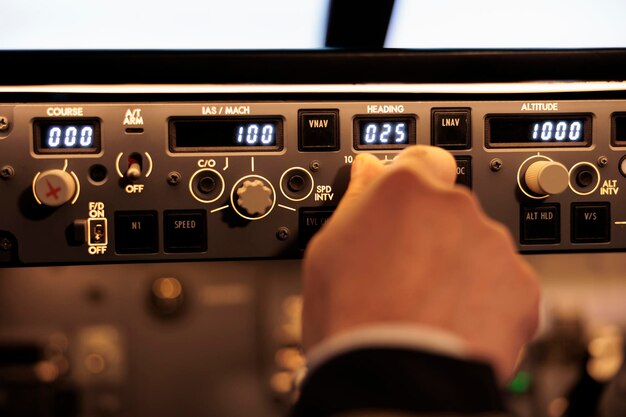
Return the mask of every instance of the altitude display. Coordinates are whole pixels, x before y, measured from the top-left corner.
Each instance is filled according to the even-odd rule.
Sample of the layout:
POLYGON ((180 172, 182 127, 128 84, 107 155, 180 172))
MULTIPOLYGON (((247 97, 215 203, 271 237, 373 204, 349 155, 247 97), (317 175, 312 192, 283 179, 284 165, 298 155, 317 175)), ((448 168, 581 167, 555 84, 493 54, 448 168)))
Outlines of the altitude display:
POLYGON ((99 121, 95 120, 75 119, 73 120, 35 120, 34 125, 35 152, 49 154, 82 153, 98 153, 100 150, 100 126, 99 121))
POLYGON ((355 149, 392 149, 403 148, 410 144, 415 143, 415 122, 413 118, 407 117, 388 117, 390 118, 357 117, 355 120, 355 149))
POLYGON ((591 142, 591 117, 587 115, 538 115, 536 116, 513 116, 509 117, 495 116, 487 117, 487 143, 496 147, 509 145, 514 146, 588 146, 591 142))
POLYGON ((235 151, 239 150, 250 151, 270 151, 282 149, 283 137, 282 118, 270 117, 272 118, 239 118, 217 119, 170 119, 170 147, 172 151, 190 152, 197 151, 235 151))

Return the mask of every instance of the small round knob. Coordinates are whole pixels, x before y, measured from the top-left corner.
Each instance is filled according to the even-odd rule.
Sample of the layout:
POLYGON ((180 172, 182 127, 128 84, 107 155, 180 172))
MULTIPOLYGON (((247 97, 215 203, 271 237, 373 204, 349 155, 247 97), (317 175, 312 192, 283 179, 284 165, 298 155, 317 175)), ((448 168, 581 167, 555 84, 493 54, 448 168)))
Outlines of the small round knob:
POLYGON ((537 194, 542 195, 558 194, 563 192, 568 187, 569 181, 569 174, 567 169, 563 164, 553 161, 542 160, 531 164, 526 171, 524 177, 526 185, 531 191, 537 194))
POLYGON ((236 193, 238 197, 237 205, 245 211, 249 216, 258 217, 264 215, 273 205, 273 191, 259 179, 250 179, 244 181, 242 185, 237 189, 236 193))
POLYGON ((74 178, 66 171, 58 169, 45 171, 38 176, 34 185, 34 192, 38 200, 43 204, 48 206, 57 207, 69 202, 75 194, 77 186, 74 178))

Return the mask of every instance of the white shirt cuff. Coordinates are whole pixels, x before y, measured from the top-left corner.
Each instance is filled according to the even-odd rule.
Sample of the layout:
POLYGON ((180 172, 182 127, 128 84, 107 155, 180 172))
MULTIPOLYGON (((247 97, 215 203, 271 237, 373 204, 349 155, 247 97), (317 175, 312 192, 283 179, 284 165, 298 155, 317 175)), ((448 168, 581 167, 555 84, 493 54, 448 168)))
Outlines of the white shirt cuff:
POLYGON ((447 331, 438 328, 421 325, 401 324, 377 324, 364 326, 343 332, 324 341, 312 348, 306 355, 308 372, 334 357, 352 350, 363 348, 401 348, 426 351, 433 353, 460 358, 468 358, 468 350, 465 342, 459 337, 447 331))

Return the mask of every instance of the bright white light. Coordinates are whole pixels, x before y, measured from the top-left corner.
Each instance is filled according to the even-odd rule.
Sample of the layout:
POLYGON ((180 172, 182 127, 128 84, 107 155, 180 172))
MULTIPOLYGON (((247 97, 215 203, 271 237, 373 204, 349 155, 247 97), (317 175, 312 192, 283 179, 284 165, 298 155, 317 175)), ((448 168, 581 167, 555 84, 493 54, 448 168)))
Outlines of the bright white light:
POLYGON ((110 0, 97 2, 82 0, 11 0, 2 2, 2 35, 0 39, 0 50, 55 49, 232 49, 319 49, 324 46, 329 0, 173 0, 110 0))
POLYGON ((437 49, 456 48, 460 49, 581 48, 626 48, 626 31, 623 26, 626 13, 626 0, 534 0, 514 1, 492 0, 444 0, 430 1, 396 0, 385 46, 389 48, 416 49, 437 49))

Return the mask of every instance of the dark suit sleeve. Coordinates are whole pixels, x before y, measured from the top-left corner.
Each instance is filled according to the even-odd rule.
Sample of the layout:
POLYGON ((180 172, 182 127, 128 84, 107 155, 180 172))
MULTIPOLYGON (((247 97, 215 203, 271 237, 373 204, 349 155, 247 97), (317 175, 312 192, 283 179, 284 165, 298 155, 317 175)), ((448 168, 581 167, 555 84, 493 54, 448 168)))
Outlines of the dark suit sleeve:
POLYGON ((485 363, 458 359, 416 350, 384 348, 354 350, 337 356, 324 363, 307 375, 300 388, 299 398, 292 410, 291 417, 320 417, 360 410, 392 410, 412 413, 417 412, 476 413, 505 412, 503 401, 492 368, 485 363))

